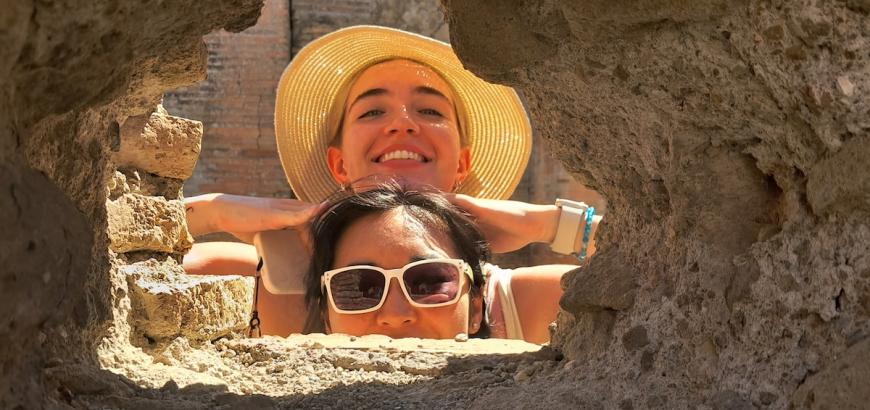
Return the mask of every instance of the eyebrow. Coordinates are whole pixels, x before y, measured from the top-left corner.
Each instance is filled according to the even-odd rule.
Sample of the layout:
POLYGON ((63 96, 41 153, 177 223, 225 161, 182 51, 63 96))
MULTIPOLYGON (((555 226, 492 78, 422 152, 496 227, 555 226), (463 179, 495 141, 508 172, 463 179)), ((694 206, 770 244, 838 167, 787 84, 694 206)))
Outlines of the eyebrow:
POLYGON ((386 94, 389 92, 383 88, 372 88, 358 95, 354 100, 348 107, 352 107, 358 102, 363 99, 380 95, 386 94))
MULTIPOLYGON (((372 88, 358 95, 348 107, 349 109, 358 102, 363 99, 386 94, 390 94, 388 90, 383 88, 372 88)), ((414 89, 415 94, 416 93, 431 95, 437 96, 443 98, 449 102, 452 102, 444 93, 432 87, 426 86, 419 86, 414 89)))
POLYGON ((448 101, 451 101, 445 94, 438 90, 434 88, 426 86, 419 86, 414 89, 414 93, 419 93, 437 96, 441 97, 448 101))
MULTIPOLYGON (((422 256, 418 255, 413 256, 409 259, 409 263, 430 259, 442 259, 446 257, 433 252, 422 256)), ((373 262, 369 261, 354 261, 342 267, 365 265, 370 266, 379 266, 373 262)))

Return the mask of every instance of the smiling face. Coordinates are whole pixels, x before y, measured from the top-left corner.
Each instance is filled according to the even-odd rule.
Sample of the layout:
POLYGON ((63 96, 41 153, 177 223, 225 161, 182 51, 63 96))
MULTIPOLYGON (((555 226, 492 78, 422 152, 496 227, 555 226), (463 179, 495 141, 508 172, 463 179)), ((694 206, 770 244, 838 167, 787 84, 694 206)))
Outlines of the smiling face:
POLYGON ((444 191, 450 191, 467 176, 470 165, 470 153, 468 147, 462 147, 455 102, 456 98, 451 88, 442 77, 426 66, 407 60, 391 60, 370 67, 361 73, 351 87, 345 105, 339 145, 328 148, 327 160, 330 171, 339 184, 345 185, 372 175, 399 177, 412 184, 432 186, 444 191))
MULTIPOLYGON (((458 257, 453 244, 444 233, 432 231, 401 208, 365 216, 350 225, 336 243, 333 269, 354 265, 372 265, 387 269, 401 268, 408 263, 423 259, 458 257)), ((379 334, 397 338, 408 337, 445 339, 454 337, 459 333, 476 333, 481 320, 481 297, 469 297, 470 280, 463 280, 462 296, 456 304, 438 307, 424 308, 412 306, 403 293, 397 280, 393 278, 387 292, 387 297, 382 307, 374 312, 358 314, 339 314, 327 303, 327 313, 330 332, 360 336, 370 334, 379 334)))

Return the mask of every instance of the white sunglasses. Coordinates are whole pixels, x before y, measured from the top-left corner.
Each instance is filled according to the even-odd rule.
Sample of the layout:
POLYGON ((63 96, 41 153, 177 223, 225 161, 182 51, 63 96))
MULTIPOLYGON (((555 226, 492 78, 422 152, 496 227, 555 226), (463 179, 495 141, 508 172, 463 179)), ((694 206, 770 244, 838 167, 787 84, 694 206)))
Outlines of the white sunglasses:
POLYGON ((335 312, 346 314, 358 314, 372 312, 381 308, 385 301, 392 278, 396 278, 404 295, 412 306, 426 308, 445 306, 456 303, 461 297, 464 282, 462 278, 466 276, 473 282, 473 272, 468 263, 460 259, 428 259, 410 263, 398 269, 384 269, 376 266, 362 265, 355 265, 327 271, 321 276, 321 286, 335 312))

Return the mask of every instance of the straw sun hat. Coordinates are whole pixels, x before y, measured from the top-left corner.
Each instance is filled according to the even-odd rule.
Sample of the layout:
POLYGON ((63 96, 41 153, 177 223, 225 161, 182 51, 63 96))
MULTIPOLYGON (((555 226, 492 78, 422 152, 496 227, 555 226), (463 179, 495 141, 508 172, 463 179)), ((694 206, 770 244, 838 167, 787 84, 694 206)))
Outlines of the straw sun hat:
POLYGON ((531 149, 531 129, 527 115, 516 93, 510 88, 485 82, 464 68, 448 44, 408 32, 375 26, 356 26, 332 32, 310 43, 298 53, 285 70, 278 85, 275 113, 275 128, 279 155, 290 185, 299 199, 311 202, 321 202, 340 188, 328 170, 326 158, 327 147, 337 130, 347 93, 357 74, 376 63, 394 59, 408 59, 428 66, 441 75, 453 89, 457 97, 457 110, 471 153, 471 171, 456 192, 483 198, 505 199, 510 196, 521 178, 527 164, 531 149))

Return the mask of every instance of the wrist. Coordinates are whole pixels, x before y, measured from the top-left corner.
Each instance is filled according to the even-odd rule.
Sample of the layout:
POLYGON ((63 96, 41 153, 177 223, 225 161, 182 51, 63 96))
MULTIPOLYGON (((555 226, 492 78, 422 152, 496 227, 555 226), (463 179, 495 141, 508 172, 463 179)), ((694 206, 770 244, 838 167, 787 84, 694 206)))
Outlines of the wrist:
POLYGON ((561 207, 554 205, 541 205, 541 209, 538 216, 538 225, 540 228, 537 238, 533 242, 552 243, 555 239, 559 223, 561 212, 561 207))
POLYGON ((555 205, 559 210, 558 222, 554 238, 550 241, 550 247, 555 253, 577 255, 579 260, 584 260, 591 226, 591 220, 594 214, 594 208, 588 206, 585 203, 562 199, 557 199, 555 205))
POLYGON ((215 214, 220 215, 214 211, 215 203, 221 194, 210 193, 184 198, 185 213, 189 228, 194 235, 203 234, 221 231, 219 218, 214 218, 215 214))

